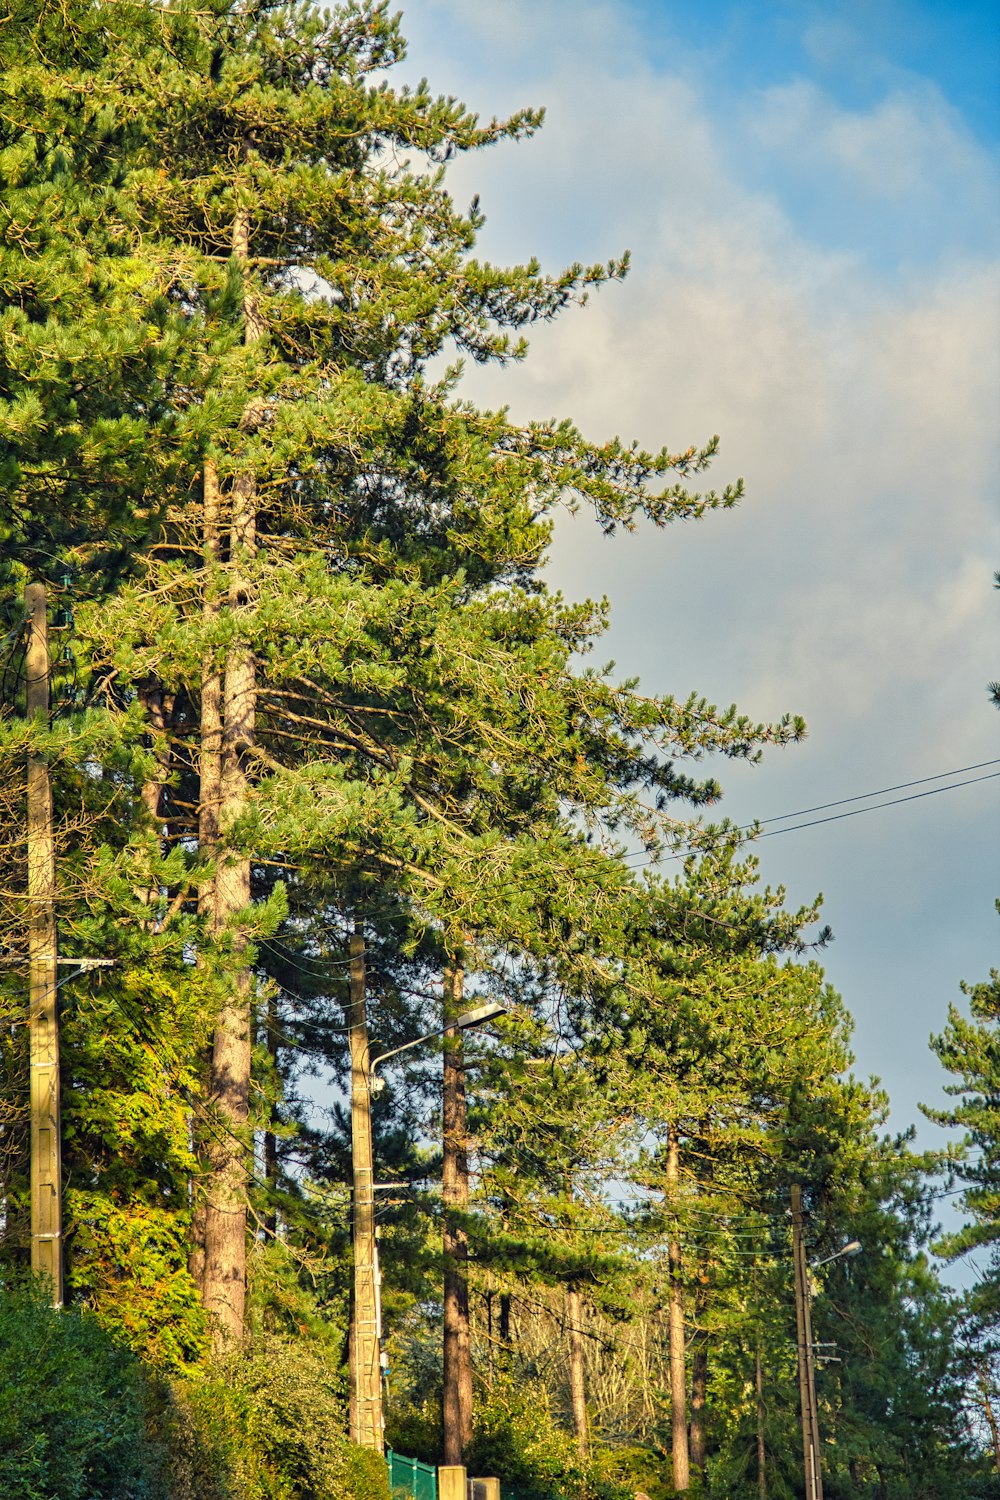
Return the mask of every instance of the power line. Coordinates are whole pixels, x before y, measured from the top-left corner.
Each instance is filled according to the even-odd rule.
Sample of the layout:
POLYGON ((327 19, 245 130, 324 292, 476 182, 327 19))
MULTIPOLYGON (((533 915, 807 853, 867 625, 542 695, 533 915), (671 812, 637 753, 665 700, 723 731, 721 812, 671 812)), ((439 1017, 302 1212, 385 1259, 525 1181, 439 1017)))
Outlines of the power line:
POLYGON ((1000 778, 1000 772, 993 772, 983 776, 977 777, 921 792, 860 808, 780 829, 774 829, 760 835, 761 838, 773 836, 855 816, 882 808, 928 797, 987 780, 1000 778))
MULTIPOLYGON (((903 797, 897 798, 802 823, 770 830, 758 835, 759 840, 871 812, 879 809, 917 800, 988 780, 1000 778, 1000 772, 991 772, 984 776, 974 777, 903 797)), ((776 822, 826 807, 832 807, 882 794, 874 791, 797 812, 781 815, 731 829, 731 833, 747 833, 764 823, 776 822)), ((657 862, 656 857, 635 855, 625 860, 635 868, 641 868, 657 862)), ((663 862, 686 858, 690 852, 696 851, 699 845, 689 843, 684 850, 663 857, 663 862)), ((887 791, 924 783, 938 777, 928 777, 882 790, 887 791)), ((1000 764, 998 760, 979 762, 980 766, 1000 764)), ((957 770, 938 774, 942 776, 953 776, 961 772, 957 770)), ((979 769, 978 765, 961 769, 979 769)))
POLYGON ((760 820, 761 824, 765 824, 802 816, 874 797, 884 795, 916 786, 996 765, 1000 765, 1000 757, 983 762, 969 765, 949 771, 913 780, 830 802, 808 807, 797 811, 760 820))

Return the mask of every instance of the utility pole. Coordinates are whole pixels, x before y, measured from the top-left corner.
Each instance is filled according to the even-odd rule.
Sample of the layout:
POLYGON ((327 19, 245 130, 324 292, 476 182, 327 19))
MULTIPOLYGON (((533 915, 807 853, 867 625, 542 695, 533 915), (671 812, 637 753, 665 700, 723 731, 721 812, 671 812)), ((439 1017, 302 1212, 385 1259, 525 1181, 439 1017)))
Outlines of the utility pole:
POLYGON ((820 1446, 814 1372, 809 1277, 804 1238, 801 1190, 798 1184, 792 1184, 791 1189, 794 1276, 796 1309, 800 1409, 803 1443, 806 1500, 823 1500, 822 1476, 820 1462, 820 1446))
MULTIPOLYGON (((671 1452, 673 1485, 678 1494, 684 1494, 690 1487, 683 1292, 681 1246, 677 1224, 671 1229, 668 1244, 669 1309, 668 1314, 670 1383, 671 1393, 671 1452)), ((678 1126, 672 1123, 668 1127, 668 1146, 665 1179, 667 1200, 672 1214, 677 1217, 680 1180, 680 1143, 678 1126)))
POLYGON ((571 1407, 578 1451, 581 1461, 585 1463, 589 1455, 582 1319, 583 1311, 582 1300, 578 1283, 570 1282, 566 1289, 566 1324, 569 1347, 569 1368, 571 1407))
MULTIPOLYGON (((63 1304, 59 1047, 57 1005, 57 954, 54 906, 55 876, 52 794, 47 759, 35 750, 29 750, 27 761, 27 864, 29 931, 30 1210, 31 1272, 48 1279, 54 1308, 63 1304)), ((41 583, 31 583, 25 589, 28 635, 26 658, 26 706, 28 721, 37 720, 45 730, 49 724, 49 660, 46 587, 41 583)))
POLYGON ((472 1435, 472 1380, 468 1280, 468 1236, 465 1227, 454 1217, 454 1209, 460 1215, 467 1209, 469 1196, 466 1085, 462 1031, 454 1024, 460 1017, 464 980, 463 968, 455 961, 445 971, 443 990, 444 1016, 442 1150, 443 1252, 444 1256, 442 1428, 443 1465, 461 1466, 472 1435))
POLYGON ((349 1037, 351 1061, 352 1188, 353 1304, 351 1361, 350 1436, 355 1443, 384 1452, 380 1349, 378 1275, 375 1233, 373 1155, 366 1004, 365 943, 357 932, 350 937, 349 1000, 349 1037))

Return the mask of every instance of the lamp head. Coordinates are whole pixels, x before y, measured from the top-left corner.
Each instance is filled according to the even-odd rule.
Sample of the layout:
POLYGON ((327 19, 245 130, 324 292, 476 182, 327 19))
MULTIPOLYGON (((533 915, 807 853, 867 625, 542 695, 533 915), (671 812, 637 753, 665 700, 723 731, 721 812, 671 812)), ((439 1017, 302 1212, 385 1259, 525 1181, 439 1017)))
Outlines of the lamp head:
POLYGON ((459 1015, 451 1024, 456 1029, 465 1029, 480 1025, 507 1013, 507 1007, 498 1004, 487 1003, 459 1015))

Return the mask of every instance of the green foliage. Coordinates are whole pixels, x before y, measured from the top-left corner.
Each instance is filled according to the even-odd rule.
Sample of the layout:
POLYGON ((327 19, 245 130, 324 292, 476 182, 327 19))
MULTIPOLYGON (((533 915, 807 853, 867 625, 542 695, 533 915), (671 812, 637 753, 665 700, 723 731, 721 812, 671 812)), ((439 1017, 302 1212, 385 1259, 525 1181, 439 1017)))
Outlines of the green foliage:
POLYGON ((346 1447, 339 1492, 344 1500, 389 1500, 389 1487, 387 1467, 384 1457, 372 1450, 348 1443, 346 1447))
POLYGON ((385 1464, 381 1462, 381 1489, 378 1470, 343 1435, 345 1404, 344 1380, 333 1372, 326 1352, 305 1338, 258 1332, 248 1350, 233 1354, 224 1364, 173 1381, 159 1418, 161 1439, 170 1455, 172 1477, 171 1500, 389 1500, 385 1464))
POLYGON ((942 1254, 954 1259, 978 1250, 986 1253, 986 1261, 971 1302, 977 1318, 989 1326, 1000 1326, 1000 1077, 1000 972, 993 971, 988 981, 962 987, 969 998, 970 1015, 966 1018, 956 1006, 950 1006, 945 1031, 931 1039, 931 1047, 954 1080, 945 1089, 959 1101, 951 1109, 925 1109, 925 1113, 936 1122, 964 1131, 958 1150, 951 1153, 951 1167, 962 1186, 961 1202, 971 1220, 959 1230, 942 1237, 938 1245, 942 1254))
MULTIPOLYGON (((507 269, 475 253, 480 210, 462 210, 446 188, 455 155, 530 135, 542 122, 532 109, 482 122, 452 97, 395 83, 403 36, 386 4, 16 0, 0 29, 0 586, 46 576, 66 598, 72 562, 89 596, 69 615, 82 685, 99 705, 50 729, 0 721, 0 788, 14 781, 29 743, 51 758, 60 835, 60 907, 63 952, 100 953, 118 961, 104 981, 62 991, 68 1287, 104 1326, 67 1318, 140 1384, 121 1385, 111 1429, 141 1435, 140 1353, 160 1371, 150 1421, 171 1461, 174 1500, 385 1500, 385 1470, 343 1440, 347 1319, 347 1118, 318 1122, 301 1086, 312 1072, 344 1081, 342 934, 361 929, 369 943, 373 1033, 397 1043, 434 1027, 442 963, 463 962, 470 991, 501 993, 514 1011, 496 1042, 468 1041, 477 1178, 466 1219, 472 1287, 581 1294, 605 1318, 661 1342, 666 1242, 677 1244, 691 1347, 709 1352, 707 1485, 728 1499, 751 1484, 751 1329, 775 1390, 766 1435, 775 1497, 791 1490, 796 1437, 785 1208, 790 1177, 803 1182, 815 1243, 834 1245, 845 1222, 885 1249, 871 1270, 837 1267, 827 1277, 849 1332, 817 1303, 817 1327, 842 1340, 843 1369, 820 1377, 843 1490, 875 1453, 888 1495, 906 1494, 908 1453, 947 1494, 946 1454, 964 1456, 951 1374, 954 1312, 921 1258, 926 1243, 917 1164, 881 1138, 883 1100, 847 1074, 849 1026, 813 961, 802 961, 815 908, 787 912, 782 891, 758 891, 737 830, 695 821, 722 793, 694 764, 706 754, 750 760, 805 733, 796 715, 762 723, 693 694, 684 700, 579 668, 607 624, 603 605, 567 602, 545 590, 541 570, 557 507, 586 508, 604 531, 696 518, 739 502, 743 484, 693 490, 717 453, 717 439, 676 452, 587 437, 568 420, 514 423, 506 411, 480 411, 461 396, 461 364, 438 374, 440 355, 503 363, 525 355, 524 330, 626 273, 628 257, 546 273, 535 261, 507 269), (247 1161, 265 1161, 248 1203, 273 1243, 251 1254, 248 1347, 217 1367, 206 1364, 206 1328, 187 1260, 207 1179, 227 1180, 241 1215, 247 1161), (226 1118, 206 1062, 217 1013, 244 995, 254 1051, 238 1109, 226 1118), (621 857, 696 848, 678 879, 644 878, 621 857), (239 678, 245 713, 224 697, 220 749, 209 698, 239 678), (219 904, 220 869, 244 873, 237 900, 219 904), (664 1147, 680 1140, 680 1180, 667 1190, 664 1147), (610 1201, 624 1184, 645 1207, 624 1215, 610 1201)), ((564 1371, 546 1383, 535 1352, 489 1348, 469 1466, 501 1477, 515 1500, 613 1500, 626 1479, 663 1492, 663 1465, 647 1459, 668 1426, 660 1388, 621 1398, 602 1429, 623 1443, 621 1457, 582 1466, 565 1424, 564 1371)), ((410 1400, 392 1413, 400 1450, 438 1458, 439 1216, 429 1194, 383 1200, 384 1314, 409 1363, 410 1400)), ((379 1103, 378 1161, 409 1187, 435 1169, 436 1093, 425 1079, 379 1103)), ((24 1028, 2 1027, 4 1253, 24 1257, 24 1028)), ((982 1032, 952 1022, 947 1062, 979 1089, 982 1032)), ((23 952, 23 910, 0 913, 0 946, 23 952)), ((18 840, 0 846, 4 889, 23 886, 18 840)), ((984 1150, 992 1082, 964 1121, 984 1150)), ((22 1020, 20 990, 0 974, 4 1020, 22 1020)), ((3 812, 22 818, 17 793, 0 790, 3 812)))
POLYGON ((0 1493, 8 1500, 166 1500, 162 1451, 147 1437, 146 1420, 154 1398, 150 1381, 139 1360, 89 1314, 70 1309, 54 1313, 38 1288, 8 1283, 0 1289, 0 1493))
POLYGON ((469 1473, 500 1477, 503 1500, 625 1500, 626 1490, 603 1472, 605 1465, 582 1463, 573 1438, 554 1418, 546 1390, 534 1384, 499 1379, 478 1406, 472 1444, 465 1462, 469 1473))

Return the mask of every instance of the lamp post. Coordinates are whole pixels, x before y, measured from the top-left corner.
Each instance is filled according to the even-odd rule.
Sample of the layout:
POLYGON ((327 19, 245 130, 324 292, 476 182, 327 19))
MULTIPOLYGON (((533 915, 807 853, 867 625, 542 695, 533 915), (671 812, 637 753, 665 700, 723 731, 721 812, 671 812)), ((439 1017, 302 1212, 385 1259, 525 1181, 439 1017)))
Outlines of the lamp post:
POLYGON ((811 1263, 807 1262, 803 1230, 803 1219, 800 1187, 793 1183, 791 1190, 797 1331, 801 1426, 802 1426, 806 1500, 823 1500, 820 1441, 815 1383, 814 1356, 811 1322, 811 1292, 809 1272, 840 1257, 857 1255, 862 1249, 860 1242, 853 1240, 831 1255, 811 1263))
MULTIPOLYGON (((371 1098, 385 1086, 374 1070, 388 1059, 444 1034, 451 1026, 423 1035, 371 1058, 367 1033, 364 938, 355 933, 350 940, 350 988, 349 1035, 351 1066, 352 1178, 352 1230, 354 1303, 350 1347, 351 1384, 350 1433, 353 1441, 382 1453, 384 1449, 384 1424, 382 1390, 379 1269, 375 1228, 374 1173, 371 1110, 371 1098)), ((505 1012, 505 1007, 487 1004, 463 1013, 452 1025, 462 1029, 477 1026, 505 1012)))

